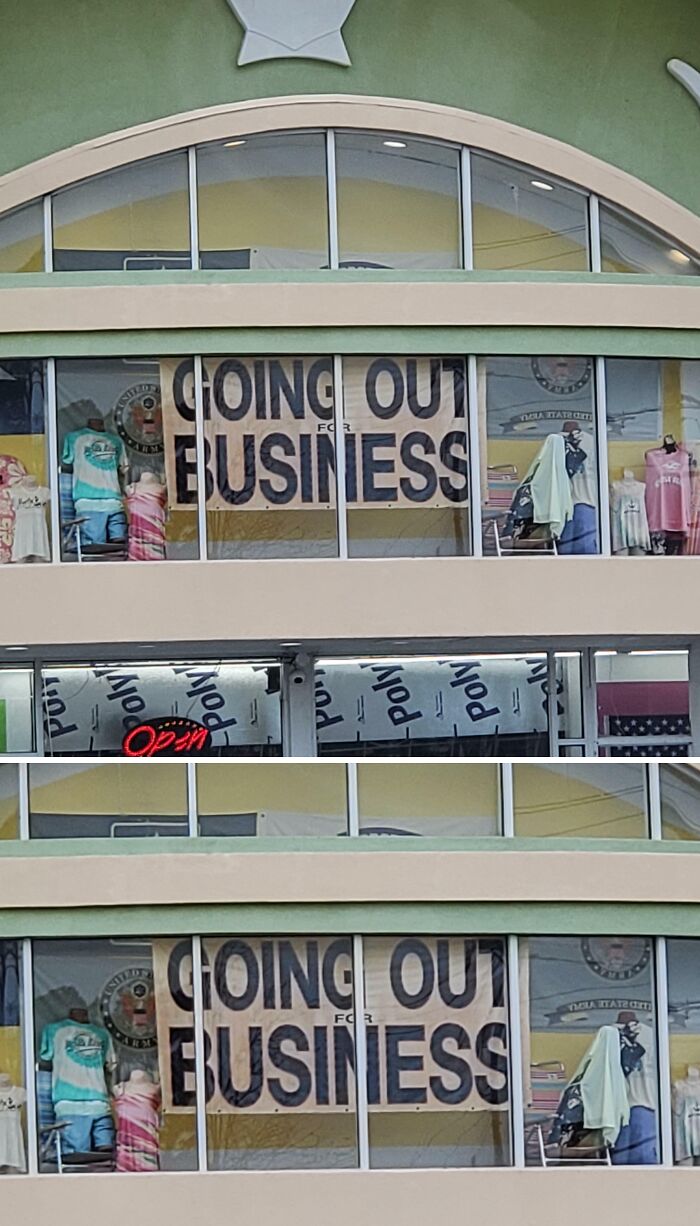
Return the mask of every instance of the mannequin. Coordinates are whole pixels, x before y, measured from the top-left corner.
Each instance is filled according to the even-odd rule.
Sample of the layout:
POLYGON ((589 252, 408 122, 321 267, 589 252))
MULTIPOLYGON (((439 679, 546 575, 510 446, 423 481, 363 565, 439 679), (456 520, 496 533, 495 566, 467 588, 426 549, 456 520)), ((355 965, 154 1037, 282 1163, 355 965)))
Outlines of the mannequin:
POLYGON ((656 1110, 656 1070, 654 1033, 650 1025, 639 1022, 634 1011, 624 1010, 619 1013, 616 1024, 620 1034, 622 1066, 627 1080, 627 1093, 630 1109, 629 1123, 622 1128, 612 1152, 611 1157, 614 1165, 644 1165, 657 1163, 656 1110))
POLYGON ((614 554, 642 555, 651 551, 651 543, 645 503, 645 485, 636 479, 632 470, 624 469, 622 480, 614 481, 610 488, 612 550, 614 554))
POLYGON ((26 474, 10 487, 10 496, 15 514, 15 524, 11 560, 17 562, 50 560, 50 550, 48 532, 44 508, 51 498, 49 489, 40 485, 34 475, 26 474))
POLYGON ((156 1171, 159 1167, 159 1144, 161 1091, 146 1070, 133 1069, 127 1081, 114 1087, 114 1110, 117 1122, 117 1141, 116 1170, 121 1171, 156 1171))
POLYGON ((128 486, 126 492, 129 521, 128 556, 129 560, 141 560, 152 561, 165 560, 166 488, 155 473, 147 470, 140 475, 138 481, 128 486))
POLYGON ((39 1059, 52 1062, 52 1098, 56 1121, 65 1125, 61 1133, 61 1144, 65 1153, 111 1151, 114 1144, 114 1129, 110 1109, 108 1082, 117 1064, 111 1038, 107 1031, 90 1023, 87 1009, 81 1005, 70 1009, 66 1018, 46 1026, 42 1032, 39 1059))
POLYGON ((573 514, 563 529, 559 542, 559 552, 563 554, 597 554, 597 501, 595 459, 595 444, 592 435, 583 432, 578 421, 568 420, 562 426, 565 444, 565 459, 567 472, 570 480, 573 514))
POLYGON ((72 472, 72 491, 76 516, 82 520, 80 528, 82 542, 87 545, 122 542, 126 540, 127 531, 122 484, 128 479, 128 460, 123 442, 119 437, 106 431, 104 418, 94 404, 90 404, 86 414, 87 427, 67 434, 64 440, 61 461, 64 471, 72 472))
POLYGON ((21 1087, 15 1086, 9 1074, 0 1071, 0 1171, 7 1173, 24 1172, 26 1168, 26 1159, 21 1117, 21 1109, 27 1098, 26 1091, 21 1087))
POLYGON ((674 1082, 672 1098, 674 1142, 675 1159, 678 1164, 689 1165, 700 1165, 700 1068, 688 1065, 686 1078, 674 1082))
POLYGON ((645 500, 653 553, 660 555, 674 555, 681 552, 689 532, 691 519, 690 454, 685 447, 677 443, 672 434, 665 434, 661 447, 648 450, 645 456, 645 500))

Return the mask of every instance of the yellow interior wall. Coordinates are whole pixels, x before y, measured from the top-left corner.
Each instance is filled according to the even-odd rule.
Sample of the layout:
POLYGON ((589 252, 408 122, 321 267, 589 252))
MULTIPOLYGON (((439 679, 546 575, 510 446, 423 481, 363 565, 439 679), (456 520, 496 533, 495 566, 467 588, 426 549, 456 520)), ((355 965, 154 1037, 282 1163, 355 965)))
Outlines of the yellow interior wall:
POLYGON ((345 769, 343 765, 327 763, 310 764, 265 762, 261 763, 213 763, 197 766, 198 806, 200 813, 207 815, 268 811, 304 813, 321 815, 344 816, 346 812, 345 769))
POLYGON ((0 273, 41 272, 44 266, 43 245, 43 237, 40 232, 10 244, 2 243, 2 232, 0 228, 0 273))
POLYGON ((21 1031, 19 1027, 0 1027, 0 1072, 9 1074, 14 1085, 23 1086, 24 1082, 22 1054, 21 1031))
POLYGON ((0 798, 0 840, 11 839, 17 839, 19 835, 18 799, 16 794, 13 796, 0 798))
MULTIPOLYGON (((524 437, 496 438, 487 438, 487 466, 515 465, 518 478, 523 479, 544 442, 544 436, 536 437, 529 435, 524 437)), ((556 427, 557 423, 552 423, 552 432, 557 432, 556 427)), ((484 502, 488 491, 484 490, 484 502)))
POLYGON ((534 1031, 530 1033, 530 1055, 531 1063, 561 1062, 564 1066, 567 1081, 571 1079, 598 1031, 593 1030, 589 1032, 563 1033, 542 1032, 534 1031))
POLYGON ((321 177, 294 176, 232 181, 200 185, 198 195, 200 250, 225 250, 233 248, 268 247, 324 253, 327 247, 328 216, 325 179, 321 177))
POLYGON ((445 762, 440 764, 415 764, 405 763, 396 766, 365 763, 358 764, 358 784, 360 819, 364 817, 374 819, 463 817, 467 819, 492 814, 495 827, 500 817, 499 786, 496 766, 445 762))
POLYGON ((207 1137, 209 1150, 253 1150, 301 1148, 305 1149, 324 1148, 354 1148, 356 1144, 356 1125, 354 1112, 333 1112, 301 1113, 287 1111, 276 1114, 219 1114, 209 1113, 207 1117, 207 1137))
POLYGON ((244 507, 237 510, 226 511, 222 510, 208 511, 207 516, 208 537, 210 542, 301 541, 318 541, 336 539, 336 514, 334 510, 316 510, 312 507, 295 510, 273 509, 258 511, 247 511, 244 507))
MULTIPOLYGON (((578 779, 568 779, 544 766, 516 764, 514 771, 515 833, 520 836, 535 837, 551 835, 589 837, 643 838, 647 835, 646 818, 643 809, 632 799, 606 793, 599 788, 578 779)), ((639 783, 643 786, 643 777, 640 770, 639 783)))
POLYGON ((581 220, 582 228, 580 242, 576 241, 569 236, 546 230, 541 223, 518 217, 487 205, 475 203, 473 212, 474 268, 495 270, 512 268, 533 269, 539 268, 578 271, 587 271, 588 259, 583 216, 581 220))
MULTIPOLYGON (((177 192, 118 205, 61 225, 56 219, 60 216, 60 196, 56 200, 54 218, 54 248, 59 249, 84 250, 189 250, 189 209, 187 191, 177 192)), ((87 199, 89 199, 89 184, 85 189, 87 199)), ((76 188, 76 194, 84 189, 76 188)))
POLYGON ((163 764, 134 763, 130 764, 108 764, 81 769, 65 778, 42 784, 40 771, 30 765, 30 810, 35 813, 128 815, 139 814, 150 816, 187 815, 187 795, 186 772, 184 764, 163 764))
POLYGON ((460 224, 456 198, 439 193, 370 180, 341 178, 338 182, 338 218, 340 254, 349 253, 416 253, 445 252, 457 255, 460 245, 460 224))
POLYGON ((700 1034, 680 1034, 671 1036, 670 1047, 671 1079, 675 1081, 686 1077, 688 1066, 700 1067, 700 1034))

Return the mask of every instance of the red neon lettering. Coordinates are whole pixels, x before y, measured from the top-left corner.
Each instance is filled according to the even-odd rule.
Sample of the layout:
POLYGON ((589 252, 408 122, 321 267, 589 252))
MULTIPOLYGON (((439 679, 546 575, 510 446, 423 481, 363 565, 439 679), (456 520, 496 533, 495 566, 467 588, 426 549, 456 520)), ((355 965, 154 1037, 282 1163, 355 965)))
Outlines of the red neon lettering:
POLYGON ((126 756, 131 756, 135 757, 144 756, 150 756, 150 752, 156 739, 156 731, 149 725, 139 725, 128 733, 123 742, 123 751, 126 756), (141 746, 134 746, 135 739, 146 734, 146 739, 141 746))
POLYGON ((208 741, 209 735, 207 727, 202 727, 195 730, 191 733, 190 749, 195 750, 205 749, 208 741))
POLYGON ((175 732, 165 730, 158 733, 154 744, 151 751, 150 756, 153 756, 166 750, 177 740, 175 732))

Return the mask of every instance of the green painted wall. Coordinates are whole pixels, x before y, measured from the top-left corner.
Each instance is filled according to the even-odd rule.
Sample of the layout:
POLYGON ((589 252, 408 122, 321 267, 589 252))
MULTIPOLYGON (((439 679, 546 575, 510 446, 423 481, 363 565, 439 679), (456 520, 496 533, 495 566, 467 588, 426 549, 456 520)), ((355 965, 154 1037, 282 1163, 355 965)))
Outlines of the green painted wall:
POLYGON ((494 115, 569 142, 630 171, 697 211, 700 197, 700 117, 696 104, 664 68, 668 58, 677 57, 700 64, 700 7, 695 0, 449 0, 358 0, 344 28, 352 69, 302 60, 235 66, 243 31, 224 0, 4 0, 0 70, 0 112, 3 116, 0 173, 87 138, 174 113, 245 98, 300 93, 357 93, 426 99, 494 115))
POLYGON ((187 934, 292 934, 473 933, 516 933, 524 935, 627 934, 681 936, 700 936, 700 907, 675 904, 573 904, 442 903, 436 904, 371 904, 288 906, 264 904, 248 905, 82 908, 59 910, 0 910, 0 938, 80 936, 150 936, 187 934))

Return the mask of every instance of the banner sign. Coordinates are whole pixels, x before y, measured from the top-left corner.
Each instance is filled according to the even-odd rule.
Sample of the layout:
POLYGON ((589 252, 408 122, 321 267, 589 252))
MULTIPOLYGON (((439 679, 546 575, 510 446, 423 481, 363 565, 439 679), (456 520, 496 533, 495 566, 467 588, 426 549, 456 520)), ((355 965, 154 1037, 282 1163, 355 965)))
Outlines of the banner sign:
MULTIPOLYGON (((203 401, 207 507, 211 510, 332 509, 335 505, 335 469, 333 366, 331 357, 263 358, 230 357, 203 364, 203 401)), ((465 361, 460 358, 376 358, 348 359, 344 364, 346 498, 350 507, 460 507, 468 502, 468 477, 465 361)), ((171 509, 191 509, 197 502, 194 380, 191 360, 161 362, 164 437, 168 498, 171 509)))
MULTIPOLYGON (((203 941, 203 979, 207 1110, 211 1113, 349 1112, 354 1110, 354 1052, 351 937, 265 939, 241 937, 203 941)), ((366 953, 366 1024, 369 1104, 374 1110, 416 1110, 505 1110, 509 1098, 503 940, 420 937, 369 940, 366 953)), ((194 1046, 191 954, 189 941, 154 943, 154 971, 164 1110, 194 1109, 194 1046)))
POLYGON ((404 739, 449 738, 547 731, 547 662, 545 657, 524 657, 517 659, 457 659, 431 660, 342 663, 316 668, 316 718, 318 739, 321 743, 404 739))

